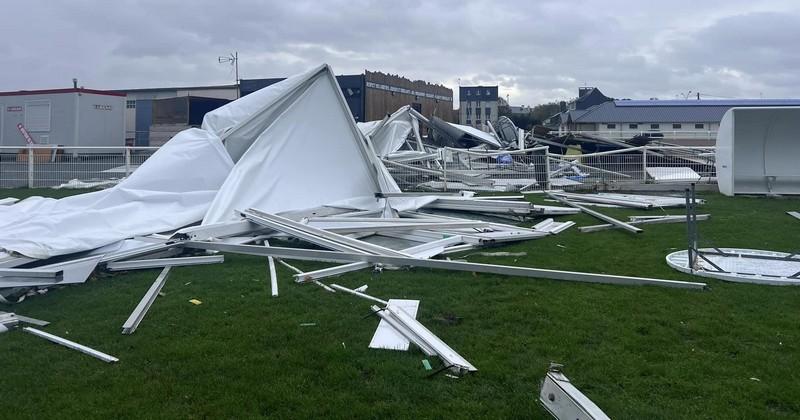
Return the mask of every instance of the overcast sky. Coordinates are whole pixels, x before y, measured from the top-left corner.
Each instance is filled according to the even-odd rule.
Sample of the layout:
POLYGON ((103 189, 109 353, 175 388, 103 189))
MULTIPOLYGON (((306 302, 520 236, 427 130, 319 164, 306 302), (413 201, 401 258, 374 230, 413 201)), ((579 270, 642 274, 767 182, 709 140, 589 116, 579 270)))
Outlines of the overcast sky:
POLYGON ((443 84, 457 91, 458 84, 497 84, 513 105, 529 105, 573 97, 580 85, 596 86, 611 97, 641 99, 656 97, 667 100, 690 91, 722 97, 800 97, 800 1, 676 0, 664 1, 604 0, 512 1, 315 1, 198 0, 179 2, 160 0, 68 1, 28 0, 3 2, 0 23, 0 90, 70 87, 73 76, 85 87, 111 89, 233 83, 234 77, 231 67, 217 62, 217 57, 238 49, 241 79, 286 76, 326 62, 339 74, 361 73, 365 68, 443 84))

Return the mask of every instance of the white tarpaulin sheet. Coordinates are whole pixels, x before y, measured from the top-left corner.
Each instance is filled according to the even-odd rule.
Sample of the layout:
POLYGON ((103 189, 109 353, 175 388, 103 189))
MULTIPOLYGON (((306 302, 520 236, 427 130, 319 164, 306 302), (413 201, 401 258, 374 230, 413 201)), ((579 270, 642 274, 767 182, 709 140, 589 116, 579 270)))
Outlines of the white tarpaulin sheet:
POLYGON ((113 188, 59 199, 31 197, 11 206, 0 206, 0 248, 34 258, 43 258, 89 250, 138 235, 145 235, 177 228, 201 220, 218 189, 228 174, 233 163, 217 137, 200 129, 190 129, 180 133, 162 147, 129 177, 113 188))
POLYGON ((485 143, 489 144, 498 148, 502 148, 502 145, 495 137, 488 133, 482 131, 470 126, 457 124, 453 123, 447 123, 452 126, 467 133, 475 138, 480 140, 485 143))
MULTIPOLYGON (((279 100, 266 88, 245 97, 250 99, 244 112, 253 112, 256 102, 263 97, 262 106, 255 114, 229 131, 230 136, 222 136, 230 152, 230 138, 235 138, 237 151, 242 145, 249 144, 221 188, 203 221, 204 225, 237 218, 235 211, 253 208, 269 213, 308 209, 355 197, 369 197, 378 192, 396 192, 400 190, 378 160, 354 122, 330 68, 326 65, 280 83, 291 82, 290 88, 282 90, 283 97, 279 100)), ((222 122, 222 118, 215 115, 219 110, 223 114, 237 116, 238 100, 206 115, 206 121, 222 122)))
POLYGON ((404 144, 416 125, 418 131, 418 121, 412 117, 409 105, 402 107, 384 120, 361 123, 357 123, 360 130, 371 139, 373 148, 378 156, 385 157, 394 152, 398 151, 404 144))

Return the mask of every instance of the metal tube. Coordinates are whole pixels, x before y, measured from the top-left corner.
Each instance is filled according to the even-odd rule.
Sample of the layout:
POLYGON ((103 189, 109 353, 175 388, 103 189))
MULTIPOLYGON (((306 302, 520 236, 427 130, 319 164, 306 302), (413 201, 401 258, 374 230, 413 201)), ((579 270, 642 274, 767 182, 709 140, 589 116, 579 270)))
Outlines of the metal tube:
POLYGON ((163 287, 170 273, 171 267, 168 266, 163 269, 154 282, 142 298, 136 307, 122 326, 122 334, 128 335, 133 333, 144 318, 150 307, 163 287))
POLYGON ((102 352, 93 349, 63 338, 29 327, 23 327, 23 331, 63 346, 73 349, 101 360, 108 363, 114 363, 120 361, 117 358, 102 352))
POLYGON ((280 258, 327 262, 366 262, 400 266, 410 266, 457 271, 476 272, 513 276, 581 282, 628 285, 650 285, 680 288, 705 289, 707 285, 703 283, 625 276, 524 267, 520 267, 452 261, 349 253, 295 248, 273 247, 266 247, 250 245, 236 245, 210 242, 190 241, 183 244, 189 248, 215 250, 249 255, 264 256, 270 255, 280 258))

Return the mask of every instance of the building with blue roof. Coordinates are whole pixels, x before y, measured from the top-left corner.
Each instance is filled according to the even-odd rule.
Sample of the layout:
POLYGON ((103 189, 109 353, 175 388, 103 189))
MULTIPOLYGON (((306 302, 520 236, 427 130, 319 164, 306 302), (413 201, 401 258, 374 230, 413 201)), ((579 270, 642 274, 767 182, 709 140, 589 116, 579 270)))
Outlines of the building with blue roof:
POLYGON ((607 137, 624 139, 643 134, 655 137, 663 136, 679 143, 683 140, 714 140, 721 120, 726 111, 733 107, 785 106, 800 106, 800 99, 747 99, 643 100, 615 99, 605 96, 596 88, 581 87, 578 98, 568 103, 561 102, 561 111, 544 122, 546 126, 561 132, 572 131, 585 131, 596 132, 607 137))

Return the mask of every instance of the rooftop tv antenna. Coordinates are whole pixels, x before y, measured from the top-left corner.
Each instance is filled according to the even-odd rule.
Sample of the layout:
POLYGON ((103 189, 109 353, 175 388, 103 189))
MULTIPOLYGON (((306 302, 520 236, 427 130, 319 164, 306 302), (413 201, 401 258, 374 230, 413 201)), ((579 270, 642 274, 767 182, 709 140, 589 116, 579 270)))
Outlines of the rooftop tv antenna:
POLYGON ((235 71, 235 82, 236 88, 237 98, 239 98, 240 92, 239 83, 238 60, 238 51, 235 51, 228 56, 218 56, 218 63, 230 63, 234 67, 235 71))

